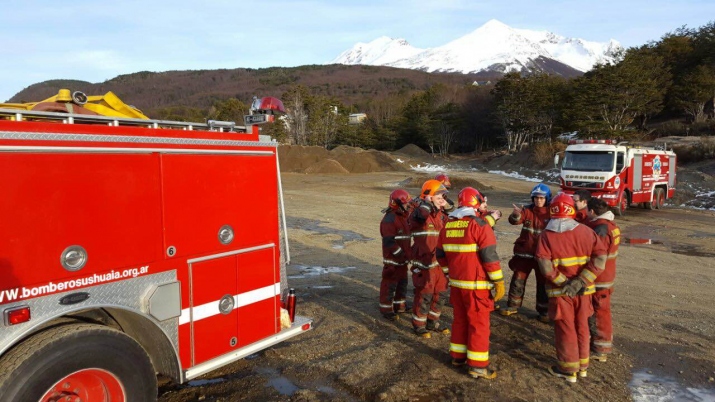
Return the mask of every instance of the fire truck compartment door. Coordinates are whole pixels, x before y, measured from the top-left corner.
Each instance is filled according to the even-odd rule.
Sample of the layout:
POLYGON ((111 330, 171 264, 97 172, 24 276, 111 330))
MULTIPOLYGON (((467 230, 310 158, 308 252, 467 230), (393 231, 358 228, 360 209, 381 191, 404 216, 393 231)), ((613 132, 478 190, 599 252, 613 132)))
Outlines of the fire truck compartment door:
POLYGON ((237 319, 238 311, 234 309, 237 279, 236 272, 236 255, 212 259, 189 264, 189 274, 191 279, 190 294, 192 353, 192 365, 196 365, 226 353, 236 347, 238 338, 237 319))
POLYGON ((278 333, 280 329, 280 287, 279 266, 276 261, 276 246, 272 243, 220 254, 213 257, 200 258, 197 262, 189 261, 191 287, 192 365, 197 365, 278 333))
POLYGON ((643 167, 643 156, 640 154, 634 154, 633 175, 633 191, 641 191, 642 187, 643 167))

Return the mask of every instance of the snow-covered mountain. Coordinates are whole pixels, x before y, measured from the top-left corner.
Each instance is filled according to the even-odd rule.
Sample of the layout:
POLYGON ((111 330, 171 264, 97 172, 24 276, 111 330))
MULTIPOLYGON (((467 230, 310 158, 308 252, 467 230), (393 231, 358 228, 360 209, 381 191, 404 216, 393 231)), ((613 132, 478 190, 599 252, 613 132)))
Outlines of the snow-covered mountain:
POLYGON ((617 41, 611 40, 606 43, 593 42, 575 38, 568 38, 546 31, 536 31, 512 28, 497 20, 492 19, 474 31, 439 47, 424 49, 413 47, 404 39, 393 39, 383 36, 369 43, 359 43, 332 60, 330 64, 348 64, 381 65, 435 72, 459 72, 463 73, 525 71, 543 71, 567 75, 571 75, 590 70, 598 62, 612 62, 622 47, 617 41))

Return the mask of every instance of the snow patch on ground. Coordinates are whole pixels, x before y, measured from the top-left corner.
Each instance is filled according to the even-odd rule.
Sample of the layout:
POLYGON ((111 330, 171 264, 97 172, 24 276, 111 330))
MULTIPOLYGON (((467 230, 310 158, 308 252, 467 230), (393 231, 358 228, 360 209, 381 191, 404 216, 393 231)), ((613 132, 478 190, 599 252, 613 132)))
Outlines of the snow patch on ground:
POLYGON ((489 170, 488 173, 501 175, 531 182, 542 182, 542 179, 537 178, 527 177, 519 173, 513 172, 498 171, 494 170, 489 170))
POLYGON ((410 168, 415 171, 420 172, 432 173, 435 172, 446 172, 447 170, 445 166, 441 165, 434 165, 427 163, 425 165, 417 164, 416 166, 410 165, 410 168))

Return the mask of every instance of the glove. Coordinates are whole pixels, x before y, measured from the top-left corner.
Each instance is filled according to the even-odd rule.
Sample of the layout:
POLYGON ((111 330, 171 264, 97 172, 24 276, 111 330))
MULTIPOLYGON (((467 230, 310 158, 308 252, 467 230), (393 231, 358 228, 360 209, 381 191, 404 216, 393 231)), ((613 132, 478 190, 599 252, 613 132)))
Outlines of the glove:
POLYGON ((500 301, 498 300, 502 299, 505 294, 505 289, 504 280, 500 281, 494 282, 494 288, 495 292, 493 298, 495 302, 500 301))
POLYGON ((563 293, 568 296, 572 297, 576 296, 579 292, 585 285, 585 284, 581 278, 577 277, 572 279, 567 282, 563 288, 563 293))
POLYGON ((502 212, 499 210, 493 210, 495 211, 490 211, 490 215, 495 219, 495 221, 499 220, 502 216, 502 212))

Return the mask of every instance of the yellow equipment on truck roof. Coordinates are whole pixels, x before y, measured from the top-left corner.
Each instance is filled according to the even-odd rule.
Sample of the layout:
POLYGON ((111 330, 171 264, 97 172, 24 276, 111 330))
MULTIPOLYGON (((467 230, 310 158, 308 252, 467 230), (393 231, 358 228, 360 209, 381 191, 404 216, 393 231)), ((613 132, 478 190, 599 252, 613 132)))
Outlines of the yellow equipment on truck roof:
POLYGON ((109 91, 104 95, 92 96, 88 96, 79 91, 72 92, 68 89, 60 89, 56 95, 39 102, 23 103, 0 103, 0 109, 17 109, 31 111, 55 112, 88 115, 96 115, 114 117, 140 119, 148 120, 150 119, 137 108, 126 104, 120 99, 113 92, 109 91))

